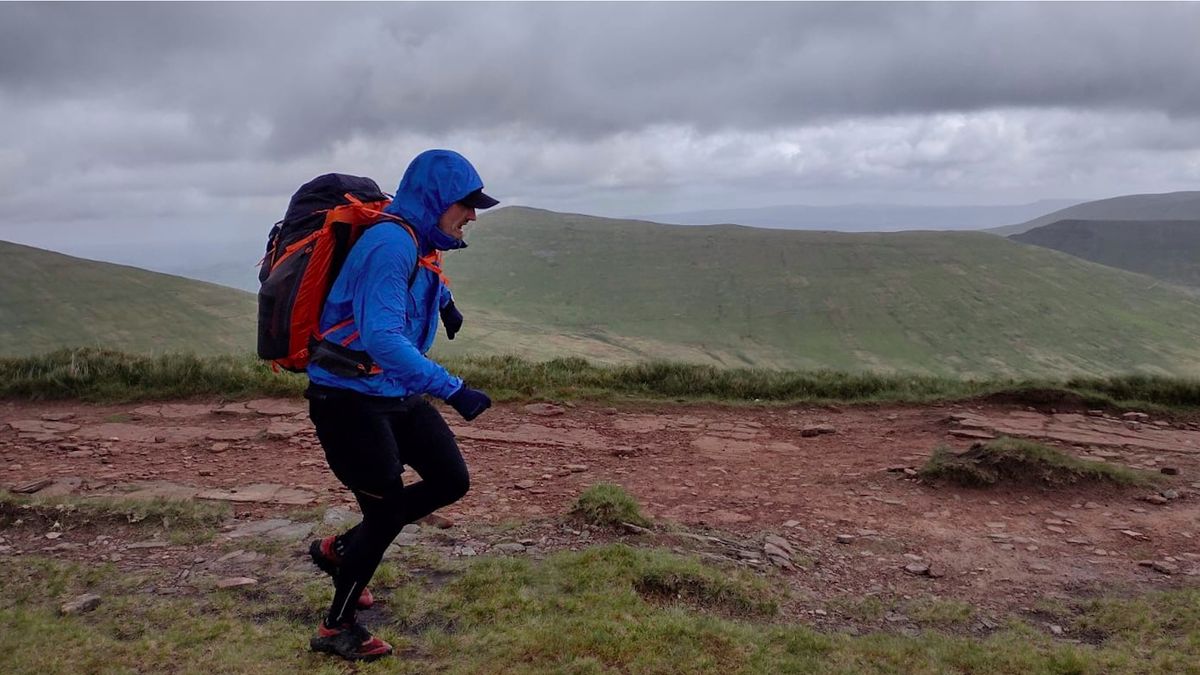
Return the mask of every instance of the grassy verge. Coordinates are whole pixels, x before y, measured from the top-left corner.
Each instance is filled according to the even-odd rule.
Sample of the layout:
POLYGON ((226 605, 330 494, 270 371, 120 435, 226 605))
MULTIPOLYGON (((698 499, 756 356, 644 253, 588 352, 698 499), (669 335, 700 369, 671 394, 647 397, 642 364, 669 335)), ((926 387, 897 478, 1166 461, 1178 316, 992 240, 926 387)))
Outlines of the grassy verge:
MULTIPOLYGON (((13 674, 57 672, 314 673, 778 673, 897 674, 902 673, 1081 674, 1194 672, 1200 656, 1200 590, 1173 591, 1136 598, 1086 601, 1053 620, 1066 628, 1066 637, 1087 636, 1083 644, 1049 638, 1045 628, 1013 619, 992 635, 971 637, 930 630, 914 637, 880 633, 858 636, 817 631, 782 619, 775 611, 776 592, 762 580, 717 569, 671 553, 610 545, 551 555, 543 560, 487 557, 460 564, 447 580, 432 584, 407 564, 376 581, 389 617, 371 627, 398 649, 400 657, 355 667, 307 651, 307 640, 329 594, 326 581, 300 576, 278 578, 248 589, 165 597, 140 590, 161 580, 162 569, 123 574, 110 566, 85 566, 32 558, 0 566, 0 671, 13 674), (62 600, 84 592, 98 593, 104 600, 94 612, 60 617, 56 610, 62 600), (664 592, 663 577, 687 580, 688 592, 664 592)), ((929 622, 954 625, 970 614, 964 608, 931 608, 929 622)))
POLYGON ((1003 437, 998 439, 977 444, 965 452, 956 453, 946 448, 938 448, 919 473, 925 478, 948 481, 967 486, 987 486, 1002 483, 1018 485, 1059 485, 1085 482, 1124 485, 1144 485, 1154 480, 1152 474, 1112 464, 1083 460, 1043 444, 1026 440, 1003 437))
MULTIPOLYGON (((536 398, 745 403, 914 403, 994 397, 1033 402, 1093 407, 1190 410, 1200 409, 1200 380, 1136 375, 1101 378, 1073 378, 1055 381, 1003 379, 967 380, 920 375, 725 369, 678 363, 655 362, 603 367, 574 357, 536 363, 513 357, 448 359, 444 365, 499 400, 524 400, 536 398)), ((208 396, 235 399, 256 396, 299 396, 307 382, 302 375, 275 372, 252 357, 138 356, 94 349, 62 350, 39 356, 0 359, 0 399, 77 399, 108 402, 208 396)))
POLYGON ((118 526, 135 528, 155 535, 166 533, 174 544, 192 544, 210 540, 230 515, 229 504, 195 501, 154 499, 150 500, 130 500, 99 498, 43 498, 15 495, 0 489, 0 530, 9 526, 36 525, 50 532, 66 532, 77 528, 96 525, 107 527, 118 526))

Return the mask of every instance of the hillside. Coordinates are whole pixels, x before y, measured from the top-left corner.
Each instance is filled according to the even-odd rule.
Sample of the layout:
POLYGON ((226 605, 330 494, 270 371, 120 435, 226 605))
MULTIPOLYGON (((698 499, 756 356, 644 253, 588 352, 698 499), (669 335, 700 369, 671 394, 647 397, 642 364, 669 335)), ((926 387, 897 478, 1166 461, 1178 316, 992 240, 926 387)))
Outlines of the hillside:
POLYGON ((1109 221, 1063 220, 1012 236, 1010 239, 1053 249, 1108 266, 1137 272, 1173 283, 1200 288, 1200 220, 1150 221, 1109 221))
POLYGON ((190 351, 200 354, 245 353, 255 350, 256 305, 254 295, 225 287, 120 265, 86 260, 26 246, 0 241, 0 350, 0 355, 9 356, 36 353, 67 346, 104 346, 139 353, 190 351))
POLYGON ((1078 200, 1053 199, 1018 205, 982 206, 972 205, 950 206, 871 205, 808 206, 804 205, 694 211, 643 216, 639 219, 671 224, 698 225, 734 223, 747 226, 782 229, 822 230, 848 232, 878 232, 908 230, 969 230, 995 227, 1002 224, 1022 221, 1078 203, 1078 200))
POLYGON ((449 256, 447 268, 468 321, 461 339, 439 342, 440 353, 515 353, 531 358, 574 354, 604 361, 663 358, 731 366, 903 370, 952 375, 1147 372, 1200 375, 1200 303, 1187 294, 1155 286, 1151 279, 981 233, 848 234, 754 229, 732 226, 672 226, 510 207, 485 215, 469 234, 470 248, 449 256))
POLYGON ((1200 220, 1200 191, 1182 191, 1159 194, 1137 194, 1087 202, 1055 211, 1023 223, 990 229, 992 233, 1007 236, 1021 233, 1062 220, 1111 220, 1163 221, 1172 220, 1200 220))

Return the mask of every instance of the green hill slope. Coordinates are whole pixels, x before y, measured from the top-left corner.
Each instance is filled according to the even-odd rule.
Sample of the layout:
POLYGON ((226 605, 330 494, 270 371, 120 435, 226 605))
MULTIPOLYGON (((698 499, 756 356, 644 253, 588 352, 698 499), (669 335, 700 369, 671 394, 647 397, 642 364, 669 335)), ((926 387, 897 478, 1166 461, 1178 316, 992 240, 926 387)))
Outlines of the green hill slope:
POLYGON ((1010 237, 1010 239, 1053 249, 1108 266, 1133 271, 1173 283, 1200 288, 1200 220, 1182 221, 1109 221, 1063 220, 1010 237))
POLYGON ((1127 220, 1150 221, 1183 220, 1200 220, 1200 191, 1181 191, 1171 193, 1130 195, 1088 202, 1058 210, 1027 222, 986 230, 992 233, 1007 236, 1021 233, 1062 220, 1127 220))
POLYGON ((1149 372, 1200 375, 1200 303, 1192 296, 1156 285, 1151 279, 982 233, 938 233, 850 234, 752 229, 733 226, 673 226, 589 217, 513 207, 486 214, 470 233, 470 248, 449 256, 447 267, 468 322, 462 338, 438 344, 441 353, 514 353, 533 358, 575 354, 604 361, 661 358, 734 366, 898 370, 954 375, 1149 372))
POLYGON ((137 353, 189 351, 199 354, 248 353, 255 349, 256 302, 252 294, 220 286, 124 266, 81 259, 0 240, 0 355, 21 355, 44 352, 58 347, 101 346, 137 353))

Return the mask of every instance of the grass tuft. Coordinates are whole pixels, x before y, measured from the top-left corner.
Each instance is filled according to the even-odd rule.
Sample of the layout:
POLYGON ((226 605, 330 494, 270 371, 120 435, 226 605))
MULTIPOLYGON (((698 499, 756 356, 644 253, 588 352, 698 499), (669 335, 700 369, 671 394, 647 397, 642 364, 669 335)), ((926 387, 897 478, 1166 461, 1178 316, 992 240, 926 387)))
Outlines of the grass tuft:
POLYGON ((724 615, 765 617, 777 614, 778 604, 770 594, 765 584, 757 579, 741 578, 701 564, 695 559, 649 553, 643 559, 642 568, 633 582, 635 588, 643 597, 660 602, 676 602, 724 615))
POLYGON ((641 514, 640 507, 635 499, 619 485, 608 483, 598 483, 587 488, 578 498, 571 512, 590 524, 602 527, 618 527, 623 523, 630 523, 644 527, 650 525, 650 521, 641 514))
POLYGON ((921 476, 929 479, 944 480, 966 486, 990 486, 1001 482, 1023 485, 1057 485, 1081 483, 1104 483, 1122 485, 1144 485, 1152 480, 1151 474, 1120 466, 1080 459, 1048 446, 1032 441, 1003 437, 989 442, 975 444, 966 452, 956 453, 946 448, 938 448, 921 470, 921 476))

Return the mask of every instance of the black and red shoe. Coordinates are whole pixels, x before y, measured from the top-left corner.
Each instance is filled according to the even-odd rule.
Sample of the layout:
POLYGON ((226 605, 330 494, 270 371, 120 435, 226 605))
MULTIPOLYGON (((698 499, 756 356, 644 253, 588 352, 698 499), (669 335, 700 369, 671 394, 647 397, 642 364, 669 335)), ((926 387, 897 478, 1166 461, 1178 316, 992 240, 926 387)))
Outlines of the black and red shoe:
MULTIPOLYGON (((311 542, 309 549, 310 556, 317 567, 330 576, 336 578, 340 567, 341 559, 334 548, 335 536, 330 536, 323 539, 311 542)), ((356 602, 356 607, 363 610, 371 608, 375 602, 373 595, 368 587, 364 587, 356 602)))
POLYGON ((318 628, 317 635, 310 640, 311 651, 333 654, 352 661, 370 661, 389 655, 393 651, 391 645, 376 637, 372 636, 366 627, 358 623, 344 624, 334 628, 327 628, 323 619, 318 628))

